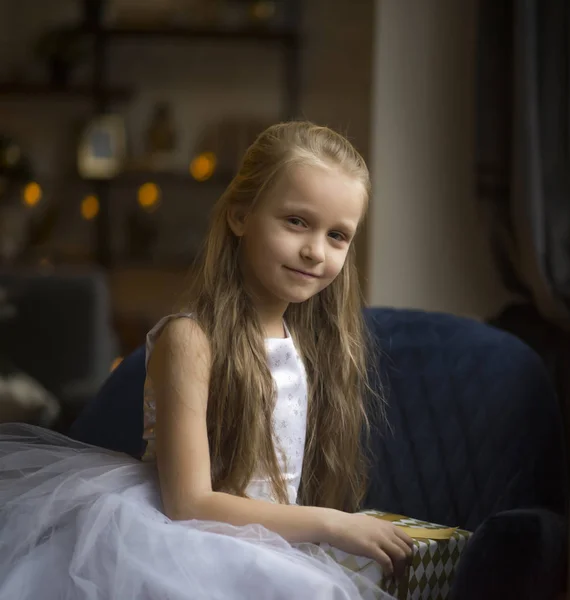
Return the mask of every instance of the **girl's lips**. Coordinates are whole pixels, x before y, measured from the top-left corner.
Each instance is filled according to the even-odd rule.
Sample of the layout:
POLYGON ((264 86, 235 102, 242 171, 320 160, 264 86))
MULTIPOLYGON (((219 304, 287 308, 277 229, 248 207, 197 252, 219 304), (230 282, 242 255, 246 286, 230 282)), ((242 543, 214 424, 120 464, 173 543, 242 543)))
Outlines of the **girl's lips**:
POLYGON ((319 278, 319 276, 315 274, 301 270, 295 269, 288 267, 284 267, 288 270, 301 276, 312 279, 319 278))

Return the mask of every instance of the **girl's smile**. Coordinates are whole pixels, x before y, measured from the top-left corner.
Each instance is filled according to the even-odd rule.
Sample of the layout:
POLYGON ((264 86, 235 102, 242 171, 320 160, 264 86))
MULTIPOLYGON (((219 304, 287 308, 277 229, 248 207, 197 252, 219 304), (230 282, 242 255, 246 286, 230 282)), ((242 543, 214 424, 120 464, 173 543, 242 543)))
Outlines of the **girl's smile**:
POLYGON ((286 269, 294 275, 311 280, 320 278, 320 275, 302 270, 296 269, 290 267, 284 266, 285 270, 286 269))

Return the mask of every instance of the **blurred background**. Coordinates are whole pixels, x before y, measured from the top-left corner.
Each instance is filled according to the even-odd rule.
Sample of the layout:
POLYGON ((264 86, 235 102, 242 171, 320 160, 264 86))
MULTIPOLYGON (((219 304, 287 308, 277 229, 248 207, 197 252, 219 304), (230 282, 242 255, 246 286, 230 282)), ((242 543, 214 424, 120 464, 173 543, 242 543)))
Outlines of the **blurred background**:
POLYGON ((210 209, 231 178, 244 149, 265 126, 281 119, 307 118, 345 133, 368 161, 374 182, 369 219, 358 241, 359 269, 368 304, 443 311, 487 321, 517 334, 542 354, 559 391, 567 421, 570 392, 570 228, 568 83, 570 11, 565 0, 430 0, 53 0, 0 2, 0 420, 27 420, 62 429, 95 393, 112 368, 141 343, 154 322, 170 311, 192 274, 190 267, 202 243, 210 209))

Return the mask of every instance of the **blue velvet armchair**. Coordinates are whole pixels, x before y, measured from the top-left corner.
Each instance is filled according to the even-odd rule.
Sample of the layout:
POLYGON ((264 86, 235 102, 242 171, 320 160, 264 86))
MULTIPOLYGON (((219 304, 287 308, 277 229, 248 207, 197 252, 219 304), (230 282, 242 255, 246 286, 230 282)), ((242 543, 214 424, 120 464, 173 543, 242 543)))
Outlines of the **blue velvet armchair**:
MULTIPOLYGON (((364 314, 378 348, 376 384, 386 399, 387 427, 375 411, 371 416, 373 427, 370 451, 371 473, 366 506, 442 524, 457 526, 475 532, 459 568, 454 598, 526 598, 530 584, 519 577, 522 596, 506 596, 489 578, 489 566, 478 559, 502 548, 497 560, 503 555, 505 539, 512 541, 514 529, 525 538, 531 549, 526 559, 536 565, 536 544, 544 543, 556 555, 544 568, 555 573, 551 578, 553 594, 560 592, 565 548, 564 522, 567 500, 567 469, 561 417, 555 393, 539 357, 516 337, 473 320, 442 314, 408 310, 368 308, 364 314), (477 591, 465 583, 475 577, 486 579, 477 591), (544 542, 544 530, 553 534, 544 542)), ((77 439, 140 457, 144 451, 142 402, 145 370, 142 346, 120 364, 69 431, 77 439)), ((525 556, 518 555, 515 563, 524 569, 525 556)), ((513 581, 502 582, 513 590, 513 581)))

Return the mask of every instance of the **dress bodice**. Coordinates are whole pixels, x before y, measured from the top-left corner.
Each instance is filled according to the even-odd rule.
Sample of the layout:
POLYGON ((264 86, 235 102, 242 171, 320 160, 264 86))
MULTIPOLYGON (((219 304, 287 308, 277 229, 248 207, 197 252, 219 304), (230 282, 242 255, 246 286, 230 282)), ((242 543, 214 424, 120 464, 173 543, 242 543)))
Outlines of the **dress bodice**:
MULTIPOLYGON (((273 378, 276 392, 275 405, 273 413, 273 439, 281 472, 287 488, 289 504, 296 503, 301 479, 305 443, 308 399, 306 373, 301 359, 296 349, 293 339, 287 330, 287 338, 267 338, 265 343, 269 368, 273 378)), ((145 383, 144 406, 144 438, 147 442, 147 448, 143 457, 145 461, 154 460, 154 428, 156 417, 155 397, 152 382, 148 376, 145 383)), ((275 501, 270 482, 262 473, 252 479, 246 490, 246 494, 251 498, 275 501)), ((147 363, 159 333, 170 320, 182 317, 191 318, 190 314, 180 313, 162 318, 147 336, 146 351, 147 363)))

